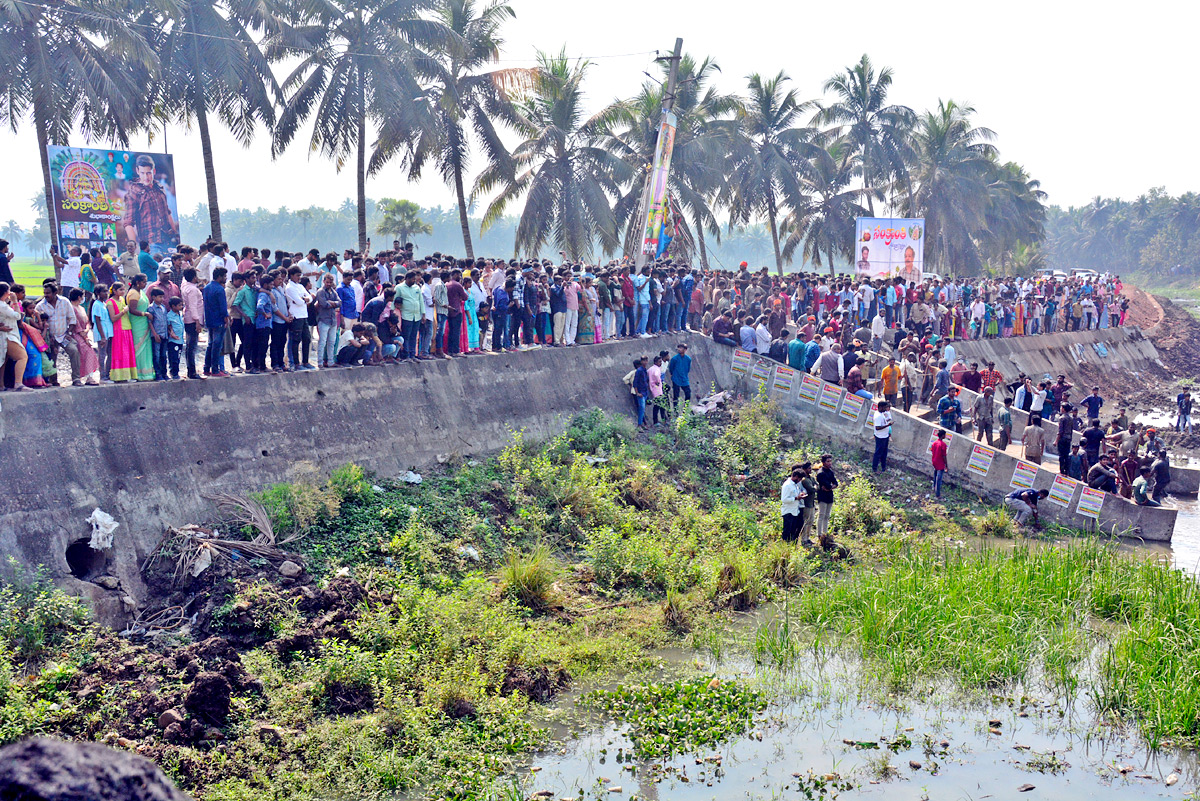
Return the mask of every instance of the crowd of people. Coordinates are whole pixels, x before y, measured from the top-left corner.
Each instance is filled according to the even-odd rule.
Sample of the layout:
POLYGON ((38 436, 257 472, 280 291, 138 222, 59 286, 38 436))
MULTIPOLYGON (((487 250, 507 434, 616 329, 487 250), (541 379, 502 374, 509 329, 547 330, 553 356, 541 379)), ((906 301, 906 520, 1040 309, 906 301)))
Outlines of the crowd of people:
MULTIPOLYGON (((42 300, 33 300, 17 283, 6 286, 2 300, 16 316, 3 311, 0 329, 7 339, 6 389, 65 384, 58 374, 60 353, 69 364, 71 384, 223 377, 233 372, 278 372, 451 357, 540 346, 564 347, 680 330, 701 331, 722 342, 797 363, 797 343, 803 346, 804 369, 824 351, 837 350, 843 359, 824 358, 821 377, 857 382, 849 352, 877 348, 889 336, 897 348, 906 331, 926 348, 965 337, 1016 336, 1123 324, 1126 308, 1119 279, 930 279, 906 284, 900 279, 830 278, 808 273, 773 276, 765 270, 712 271, 660 260, 637 271, 626 259, 599 266, 544 260, 461 259, 438 253, 418 259, 409 244, 367 256, 352 251, 296 253, 210 242, 165 256, 129 241, 125 252, 113 254, 111 246, 54 256, 59 279, 44 282, 42 300), (202 368, 196 365, 201 341, 205 342, 202 368)), ((918 391, 905 380, 906 410, 918 391)), ((920 369, 936 374, 923 358, 920 369)))

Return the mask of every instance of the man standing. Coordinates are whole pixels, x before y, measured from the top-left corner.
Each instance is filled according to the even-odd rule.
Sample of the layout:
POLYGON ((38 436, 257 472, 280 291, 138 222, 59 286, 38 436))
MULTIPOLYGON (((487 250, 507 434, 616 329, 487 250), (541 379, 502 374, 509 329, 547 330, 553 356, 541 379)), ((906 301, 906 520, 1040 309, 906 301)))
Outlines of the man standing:
POLYGON ((672 398, 673 406, 677 406, 681 393, 684 397, 686 402, 690 403, 691 396, 690 387, 690 375, 691 357, 687 355, 688 344, 679 342, 676 355, 672 356, 668 364, 668 371, 672 387, 672 398))
POLYGON ((289 280, 285 288, 285 292, 290 320, 288 324, 288 353, 293 369, 309 370, 314 368, 309 362, 309 354, 311 335, 308 320, 308 305, 314 298, 300 283, 303 272, 300 266, 292 266, 288 271, 289 280))
POLYGON ((1177 407, 1178 413, 1177 417, 1176 430, 1181 433, 1186 429, 1188 434, 1193 433, 1192 426, 1191 417, 1193 402, 1190 391, 1185 391, 1177 396, 1177 407))
POLYGON ((1079 403, 1087 409, 1087 416, 1089 420, 1098 419, 1100 410, 1104 404, 1104 400, 1099 394, 1099 386, 1092 386, 1092 394, 1082 399, 1079 403))
POLYGON ((985 435, 988 447, 993 447, 994 415, 994 392, 990 387, 984 389, 983 393, 976 398, 973 407, 974 424, 976 432, 976 441, 983 441, 985 435))
POLYGON ((896 362, 896 358, 893 356, 888 359, 888 364, 883 369, 880 376, 881 388, 881 392, 889 406, 894 406, 898 393, 901 376, 901 371, 896 362))
POLYGON ((184 357, 187 379, 201 379, 195 368, 199 330, 203 326, 204 314, 204 299, 200 288, 197 270, 189 267, 184 269, 183 274, 184 283, 181 288, 181 297, 184 302, 183 318, 185 329, 185 342, 184 357))
POLYGON ((938 402, 936 409, 938 414, 941 427, 949 431, 957 433, 961 433, 962 405, 957 396, 958 392, 957 387, 951 387, 947 395, 938 402))
POLYGON ((1153 474, 1154 481, 1153 500, 1160 503, 1166 496, 1167 488, 1171 481, 1170 467, 1165 450, 1159 450, 1150 468, 1153 474))
MULTIPOLYGON (((178 225, 171 215, 165 191, 155 181, 156 168, 154 160, 143 153, 136 158, 135 165, 137 181, 127 184, 122 222, 127 239, 140 243, 143 250, 165 254, 178 240, 178 225)), ((152 281, 157 273, 149 273, 142 264, 141 270, 152 281)))
POLYGON ((874 413, 873 420, 875 448, 872 463, 872 472, 886 472, 888 450, 893 420, 889 402, 885 400, 878 404, 878 410, 874 413))
POLYGON ((1037 415, 1031 415, 1029 422, 1023 433, 1024 459, 1037 465, 1042 463, 1046 440, 1045 430, 1041 428, 1041 418, 1037 415))
POLYGON ((1057 424, 1056 450, 1058 454, 1060 474, 1067 474, 1068 460, 1072 445, 1073 435, 1075 428, 1076 417, 1073 413, 1073 408, 1069 404, 1063 408, 1063 413, 1059 418, 1057 424))
POLYGON ((833 456, 825 453, 821 458, 821 467, 816 476, 817 487, 818 519, 818 541, 823 548, 827 548, 830 542, 828 532, 828 526, 834 501, 834 491, 839 485, 833 469, 833 456))
POLYGON ((803 492, 802 483, 802 472, 798 464, 793 468, 789 477, 783 484, 781 490, 782 540, 789 543, 795 542, 799 536, 802 520, 800 500, 803 492))
POLYGON ((229 375, 224 368, 224 339, 229 321, 228 305, 224 286, 226 282, 227 271, 225 267, 218 267, 213 272, 213 280, 203 289, 205 325, 209 333, 209 340, 205 360, 204 372, 205 376, 224 377, 229 375))
POLYGON ((147 280, 153 284, 157 279, 159 264, 153 257, 150 252, 150 243, 146 240, 140 241, 140 251, 138 255, 138 271, 147 276, 147 280))
POLYGON ((935 498, 940 499, 945 474, 948 468, 948 446, 945 440, 946 434, 945 429, 938 429, 936 438, 930 447, 931 457, 931 463, 934 470, 933 488, 935 498))

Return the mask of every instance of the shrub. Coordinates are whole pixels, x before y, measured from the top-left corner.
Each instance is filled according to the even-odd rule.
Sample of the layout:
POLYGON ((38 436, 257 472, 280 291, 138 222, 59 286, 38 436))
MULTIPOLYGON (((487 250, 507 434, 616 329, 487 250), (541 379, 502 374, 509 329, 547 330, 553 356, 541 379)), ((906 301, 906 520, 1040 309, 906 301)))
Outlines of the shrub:
POLYGON ((349 463, 331 471, 329 487, 337 496, 343 500, 360 497, 364 495, 370 490, 370 486, 366 480, 364 470, 356 464, 349 463))
POLYGON ((758 491, 764 491, 773 486, 778 459, 778 443, 781 430, 776 408, 763 393, 734 412, 734 421, 716 441, 718 457, 723 472, 727 475, 748 475, 747 486, 758 491))
POLYGON ((12 581, 0 587, 0 646, 10 653, 14 662, 28 663, 36 660, 48 649, 59 645, 71 635, 80 631, 87 621, 87 612, 81 601, 54 587, 44 567, 40 567, 32 575, 19 565, 13 557, 9 557, 9 565, 14 577, 12 581))
POLYGON ((500 573, 502 591, 528 608, 536 612, 544 611, 554 605, 555 597, 553 586, 559 572, 559 567, 548 546, 540 542, 530 553, 526 554, 514 549, 508 551, 500 573))
POLYGON ((976 527, 981 536, 990 536, 1011 539, 1017 534, 1016 522, 1005 507, 997 507, 989 511, 977 521, 976 527))
POLYGON ((720 605, 726 605, 735 610, 742 611, 752 608, 756 605, 762 590, 761 576, 756 566, 748 555, 732 547, 726 549, 722 555, 715 587, 715 600, 720 605))
POLYGON ((839 489, 836 495, 831 514, 831 529, 836 532, 861 536, 872 536, 878 534, 885 528, 884 524, 897 514, 896 509, 886 500, 877 494, 870 481, 865 476, 856 476, 849 485, 839 489))
POLYGON ((277 484, 264 491, 250 496, 260 503, 268 513, 277 536, 298 532, 305 532, 323 519, 337 517, 342 501, 349 496, 337 481, 343 481, 346 473, 356 471, 361 480, 362 470, 351 464, 334 471, 329 482, 321 482, 315 469, 302 470, 298 479, 292 482, 277 484), (344 478, 335 480, 341 474, 344 478))
POLYGON ((618 416, 606 413, 594 407, 574 416, 565 434, 570 444, 575 450, 592 454, 614 451, 627 441, 632 440, 635 434, 634 423, 627 415, 618 416))

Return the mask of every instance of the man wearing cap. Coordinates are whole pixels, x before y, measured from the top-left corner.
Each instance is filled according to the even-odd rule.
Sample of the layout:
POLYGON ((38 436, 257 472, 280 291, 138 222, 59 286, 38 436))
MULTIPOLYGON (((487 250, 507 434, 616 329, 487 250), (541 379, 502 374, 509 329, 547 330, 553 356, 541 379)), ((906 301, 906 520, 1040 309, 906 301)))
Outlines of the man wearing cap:
POLYGON ((176 253, 171 260, 164 260, 163 265, 159 269, 159 274, 157 280, 146 287, 147 297, 155 289, 162 289, 165 295, 164 305, 168 304, 171 297, 182 297, 180 287, 172 281, 174 273, 173 267, 179 264, 181 256, 176 253))

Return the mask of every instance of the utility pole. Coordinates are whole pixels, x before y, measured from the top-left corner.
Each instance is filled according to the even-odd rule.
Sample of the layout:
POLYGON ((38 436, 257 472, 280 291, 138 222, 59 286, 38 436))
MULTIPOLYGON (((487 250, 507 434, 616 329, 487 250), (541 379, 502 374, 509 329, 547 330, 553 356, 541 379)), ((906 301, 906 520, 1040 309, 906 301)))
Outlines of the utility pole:
MULTIPOLYGON (((670 62, 667 84, 663 99, 659 130, 659 140, 661 139, 664 126, 670 121, 673 128, 674 121, 672 113, 677 85, 677 73, 682 54, 683 39, 677 37, 671 57, 664 59, 670 62)), ((639 229, 637 239, 636 269, 639 273, 648 260, 648 254, 644 253, 645 227, 650 211, 652 188, 656 172, 653 164, 647 175, 640 208, 640 215, 637 223, 639 229)), ((656 146, 656 161, 661 142, 657 141, 656 146)))

